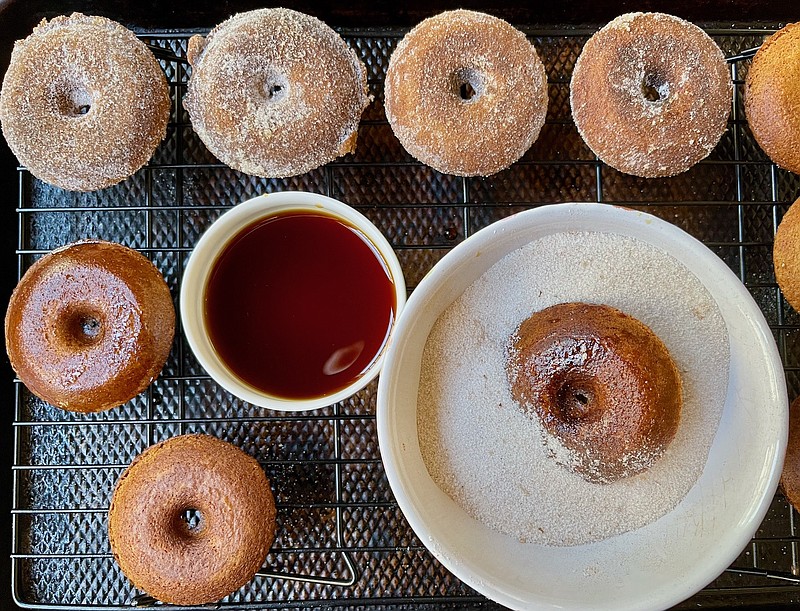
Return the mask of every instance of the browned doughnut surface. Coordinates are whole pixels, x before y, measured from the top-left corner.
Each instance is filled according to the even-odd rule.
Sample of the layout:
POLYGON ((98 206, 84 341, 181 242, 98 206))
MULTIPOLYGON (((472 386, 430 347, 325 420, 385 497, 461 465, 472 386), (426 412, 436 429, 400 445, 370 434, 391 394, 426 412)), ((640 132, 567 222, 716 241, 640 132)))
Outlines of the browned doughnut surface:
POLYGON ((745 111, 749 125, 759 145, 776 164, 793 172, 800 173, 800 23, 794 23, 786 26, 767 39, 756 54, 747 74, 745 88, 745 111))
POLYGON ((278 8, 256 10, 235 15, 213 29, 206 38, 192 36, 187 55, 193 70, 183 104, 190 116, 193 128, 211 152, 230 167, 249 174, 267 177, 287 177, 307 172, 355 149, 358 125, 363 111, 369 103, 365 68, 354 53, 334 30, 316 18, 289 9, 278 8))
POLYGON ((681 383, 678 371, 663 343, 646 325, 610 306, 579 303, 565 303, 546 308, 523 321, 511 340, 507 370, 514 398, 523 409, 537 415, 547 431, 558 439, 571 454, 571 464, 565 465, 591 482, 607 483, 645 471, 663 453, 677 431, 682 404, 681 383))
POLYGON ((788 441, 780 483, 781 489, 791 505, 800 512, 800 396, 794 400, 789 409, 789 426, 788 441))
POLYGON ((777 282, 786 299, 793 308, 800 311, 800 198, 788 209, 781 221, 775 235, 773 249, 773 265, 777 282))
POLYGON ((53 405, 72 411, 93 412, 109 409, 130 400, 144 390, 160 372, 170 351, 174 333, 175 313, 169 289, 157 268, 138 252, 118 244, 99 241, 74 243, 44 256, 28 269, 11 296, 5 320, 6 346, 12 367, 31 392, 53 405))
POLYGON ((406 35, 391 56, 385 83, 385 108, 387 117, 396 136, 411 155, 440 172, 468 176, 487 176, 503 170, 519 159, 535 141, 544 122, 547 108, 547 86, 545 70, 535 50, 523 33, 502 20, 486 14, 463 10, 443 12, 421 22, 406 35))
POLYGON ((245 585, 262 565, 274 538, 276 510, 268 479, 257 461, 233 445, 208 435, 193 434, 175 437, 150 447, 137 457, 119 479, 113 494, 108 517, 109 540, 113 554, 123 572, 134 585, 161 601, 183 605, 194 605, 214 602, 245 585))
POLYGON ((732 84, 724 55, 714 41, 697 26, 676 17, 659 13, 629 13, 616 18, 592 36, 584 47, 576 63, 571 81, 570 98, 574 121, 585 142, 602 161, 622 172, 644 177, 665 177, 683 172, 710 154, 726 129, 731 107, 732 84))
POLYGON ((29 37, 16 43, 0 94, 0 122, 4 136, 15 155, 37 178, 64 189, 86 191, 108 187, 129 177, 147 162, 165 135, 170 112, 169 89, 162 70, 150 51, 132 32, 110 19, 74 14, 41 21, 29 37))

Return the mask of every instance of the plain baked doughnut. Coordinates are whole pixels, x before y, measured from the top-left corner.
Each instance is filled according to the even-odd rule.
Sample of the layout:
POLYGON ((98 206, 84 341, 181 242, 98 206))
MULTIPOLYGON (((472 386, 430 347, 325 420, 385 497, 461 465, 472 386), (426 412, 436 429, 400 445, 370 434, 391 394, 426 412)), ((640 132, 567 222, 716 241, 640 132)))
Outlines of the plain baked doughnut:
POLYGON ((175 324, 175 313, 170 291, 158 269, 146 258, 134 250, 115 243, 99 241, 84 241, 65 246, 42 257, 29 268, 12 293, 5 318, 6 347, 13 369, 29 390, 52 405, 72 411, 97 412, 125 403, 143 391, 160 372, 171 349, 175 324))
POLYGON ((789 430, 787 447, 780 482, 780 487, 789 502, 796 510, 800 511, 800 396, 794 400, 789 408, 789 430))
POLYGON ((161 601, 181 605, 195 605, 215 602, 246 584, 263 564, 275 536, 276 510, 268 479, 257 461, 233 445, 208 435, 190 434, 171 438, 148 448, 133 461, 117 482, 108 513, 108 535, 113 555, 123 572, 134 585, 161 601))
POLYGON ((776 280, 785 298, 794 309, 800 311, 800 199, 798 199, 790 207, 781 219, 775 234, 773 248, 773 264, 776 280))
POLYGON ((3 133, 12 151, 34 176, 46 182, 68 190, 89 191, 111 186, 129 177, 148 161, 165 135, 170 113, 169 89, 164 74, 152 53, 130 30, 107 18, 74 13, 42 21, 25 40, 16 42, 0 94, 0 121, 3 133))
POLYGON ((527 151, 536 139, 544 122, 548 104, 547 81, 544 67, 535 50, 523 33, 502 20, 487 14, 463 10, 455 10, 438 14, 421 22, 404 37, 391 56, 385 82, 385 112, 394 133, 406 150, 417 159, 441 172, 466 176, 488 176, 507 168, 527 151))
POLYGON ((622 172, 643 177, 663 177, 682 173, 709 155, 725 131, 732 104, 732 83, 724 55, 715 42, 697 26, 674 16, 658 13, 629 13, 616 18, 592 36, 584 47, 575 65, 570 86, 570 103, 575 124, 587 145, 603 162, 622 172))
POLYGON ((745 85, 745 114, 756 141, 772 160, 779 166, 800 174, 800 23, 794 23, 786 26, 768 38, 762 45, 754 57, 747 73, 745 85))
POLYGON ((510 340, 507 370, 513 397, 523 410, 537 415, 547 432, 556 437, 571 454, 570 462, 564 465, 591 482, 608 483, 643 472, 663 453, 677 431, 682 405, 682 387, 678 370, 662 341, 642 322, 610 306, 581 303, 562 303, 536 312, 522 322, 510 340))
POLYGON ((366 68, 338 34, 318 19, 289 9, 269 8, 237 14, 214 28, 205 38, 198 36, 190 38, 187 57, 193 68, 183 103, 195 131, 206 146, 220 161, 245 173, 266 177, 287 177, 307 172, 355 150, 358 126, 362 112, 371 101, 367 91, 366 68))

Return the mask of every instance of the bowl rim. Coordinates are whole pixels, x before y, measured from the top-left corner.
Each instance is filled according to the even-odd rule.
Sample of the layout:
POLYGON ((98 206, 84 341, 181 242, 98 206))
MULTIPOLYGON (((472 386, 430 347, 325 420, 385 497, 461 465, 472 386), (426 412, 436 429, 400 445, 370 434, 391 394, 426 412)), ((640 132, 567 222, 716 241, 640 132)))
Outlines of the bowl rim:
POLYGON ((208 226, 195 245, 185 265, 180 290, 179 303, 183 332, 191 351, 212 379, 234 396, 257 406, 285 412, 293 412, 317 409, 345 400, 369 384, 380 372, 388 349, 392 342, 398 320, 406 302, 406 287, 403 272, 396 254, 384 235, 369 219, 356 209, 340 201, 324 195, 303 191, 288 190, 259 195, 234 205, 208 226), (321 396, 297 399, 280 397, 266 393, 247 384, 230 371, 214 349, 203 323, 203 298, 208 277, 214 262, 221 251, 240 230, 257 220, 292 211, 308 211, 326 214, 353 226, 371 242, 392 276, 396 303, 394 320, 382 349, 364 373, 347 386, 335 392, 321 396))
MULTIPOLYGON (((419 539, 443 565, 468 585, 489 598, 513 609, 574 608, 604 608, 602 601, 587 607, 546 596, 521 597, 518 591, 487 581, 487 572, 467 558, 459 557, 451 542, 443 539, 426 521, 422 511, 420 492, 408 484, 416 478, 430 478, 425 467, 409 456, 405 441, 397 439, 394 428, 402 408, 405 414, 413 409, 407 405, 396 408, 391 404, 398 390, 394 375, 407 349, 408 337, 421 310, 442 285, 456 276, 465 262, 488 251, 492 242, 511 232, 558 219, 567 223, 589 217, 603 218, 608 223, 620 223, 623 236, 625 223, 645 227, 656 239, 680 242, 692 255, 700 258, 742 297, 737 307, 753 326, 753 332, 769 375, 765 385, 769 385, 775 411, 772 415, 775 438, 764 455, 763 475, 737 531, 729 533, 687 580, 668 582, 645 598, 605 604, 605 608, 667 608, 684 600, 706 586, 734 562, 762 522, 777 489, 788 437, 788 400, 783 366, 774 339, 764 316, 747 289, 727 265, 700 241, 673 224, 642 211, 601 203, 561 203, 541 206, 511 215, 478 231, 455 247, 440 260, 422 280, 411 295, 395 332, 395 340, 387 353, 383 373, 379 381, 376 415, 379 446, 388 481, 400 508, 419 539), (778 409, 782 404, 787 406, 784 414, 778 409)), ((731 384, 730 378, 725 408, 730 400, 731 384)), ((525 543, 539 549, 549 547, 525 543)), ((719 442, 716 435, 711 448, 719 442)), ((419 452, 418 444, 410 453, 419 452)))

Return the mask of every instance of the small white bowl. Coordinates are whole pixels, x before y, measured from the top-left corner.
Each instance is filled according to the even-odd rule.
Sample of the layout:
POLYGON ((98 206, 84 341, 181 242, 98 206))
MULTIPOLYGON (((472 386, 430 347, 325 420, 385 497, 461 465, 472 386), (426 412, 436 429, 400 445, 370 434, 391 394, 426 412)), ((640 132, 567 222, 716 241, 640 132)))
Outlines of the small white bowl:
POLYGON ((319 408, 344 400, 364 387, 377 376, 381 369, 385 353, 392 340, 392 329, 382 351, 363 374, 346 387, 327 395, 300 399, 275 396, 253 387, 231 372, 215 350, 207 332, 204 317, 204 299, 208 277, 218 256, 232 238, 249 225, 261 219, 287 212, 305 211, 326 213, 358 229, 373 245, 382 258, 392 277, 395 293, 395 325, 406 299, 406 289, 403 274, 396 255, 385 237, 365 216, 346 204, 325 196, 306 192, 286 191, 263 195, 238 204, 215 221, 199 239, 188 261, 184 272, 180 294, 180 310, 184 332, 189 345, 197 359, 215 381, 232 394, 255 405, 281 411, 301 411, 319 408))
POLYGON ((377 420, 379 444, 388 479, 399 505, 419 539, 456 576, 483 595, 513 609, 662 609, 678 603, 707 585, 738 557, 762 521, 778 485, 788 434, 787 392, 781 362, 771 331, 750 294, 728 267, 704 245, 677 227, 648 214, 603 204, 557 204, 519 213, 479 231, 443 257, 414 291, 395 330, 394 341, 386 356, 378 390, 377 420), (684 264, 706 288, 717 303, 728 330, 730 346, 729 386, 722 416, 702 477, 675 509, 645 527, 593 543, 568 548, 519 542, 474 520, 433 482, 422 459, 417 430, 417 398, 423 349, 435 320, 465 289, 505 255, 540 237, 568 231, 602 231, 633 237, 656 246, 684 264))

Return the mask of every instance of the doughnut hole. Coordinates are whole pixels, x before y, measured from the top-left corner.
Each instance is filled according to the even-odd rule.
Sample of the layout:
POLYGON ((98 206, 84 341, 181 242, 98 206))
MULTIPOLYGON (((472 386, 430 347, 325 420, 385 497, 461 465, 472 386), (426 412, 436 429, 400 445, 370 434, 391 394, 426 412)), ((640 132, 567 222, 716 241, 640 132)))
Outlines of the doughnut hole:
POLYGON ((669 84, 666 78, 659 71, 651 70, 645 73, 640 84, 642 96, 649 102, 654 103, 663 103, 669 97, 670 91, 669 84))
POLYGON ((91 346, 101 341, 105 331, 105 317, 99 309, 89 304, 70 304, 58 314, 55 323, 55 327, 59 336, 59 340, 65 345, 74 347, 79 349, 91 346))
POLYGON ((599 399, 600 390, 594 377, 578 372, 573 371, 566 374, 554 383, 551 398, 551 404, 556 410, 556 416, 568 425, 576 425, 580 423, 592 423, 600 419, 602 415, 601 403, 599 399))
POLYGON ((276 70, 269 70, 257 84, 257 93, 264 99, 267 104, 276 104, 281 102, 287 98, 289 93, 289 81, 285 74, 280 73, 276 70))
POLYGON ((460 68, 451 74, 451 87, 454 95, 464 103, 472 103, 476 101, 483 95, 486 85, 486 76, 481 72, 473 68, 460 68))
POLYGON ((55 100, 59 113, 65 117, 74 118, 79 118, 86 115, 91 111, 93 103, 93 98, 91 93, 85 85, 79 82, 61 80, 55 84, 54 93, 55 100))
POLYGON ((169 531, 174 539, 183 544, 190 543, 197 540, 202 537, 207 530, 207 511, 203 510, 199 503, 190 503, 179 504, 169 515, 169 531))

